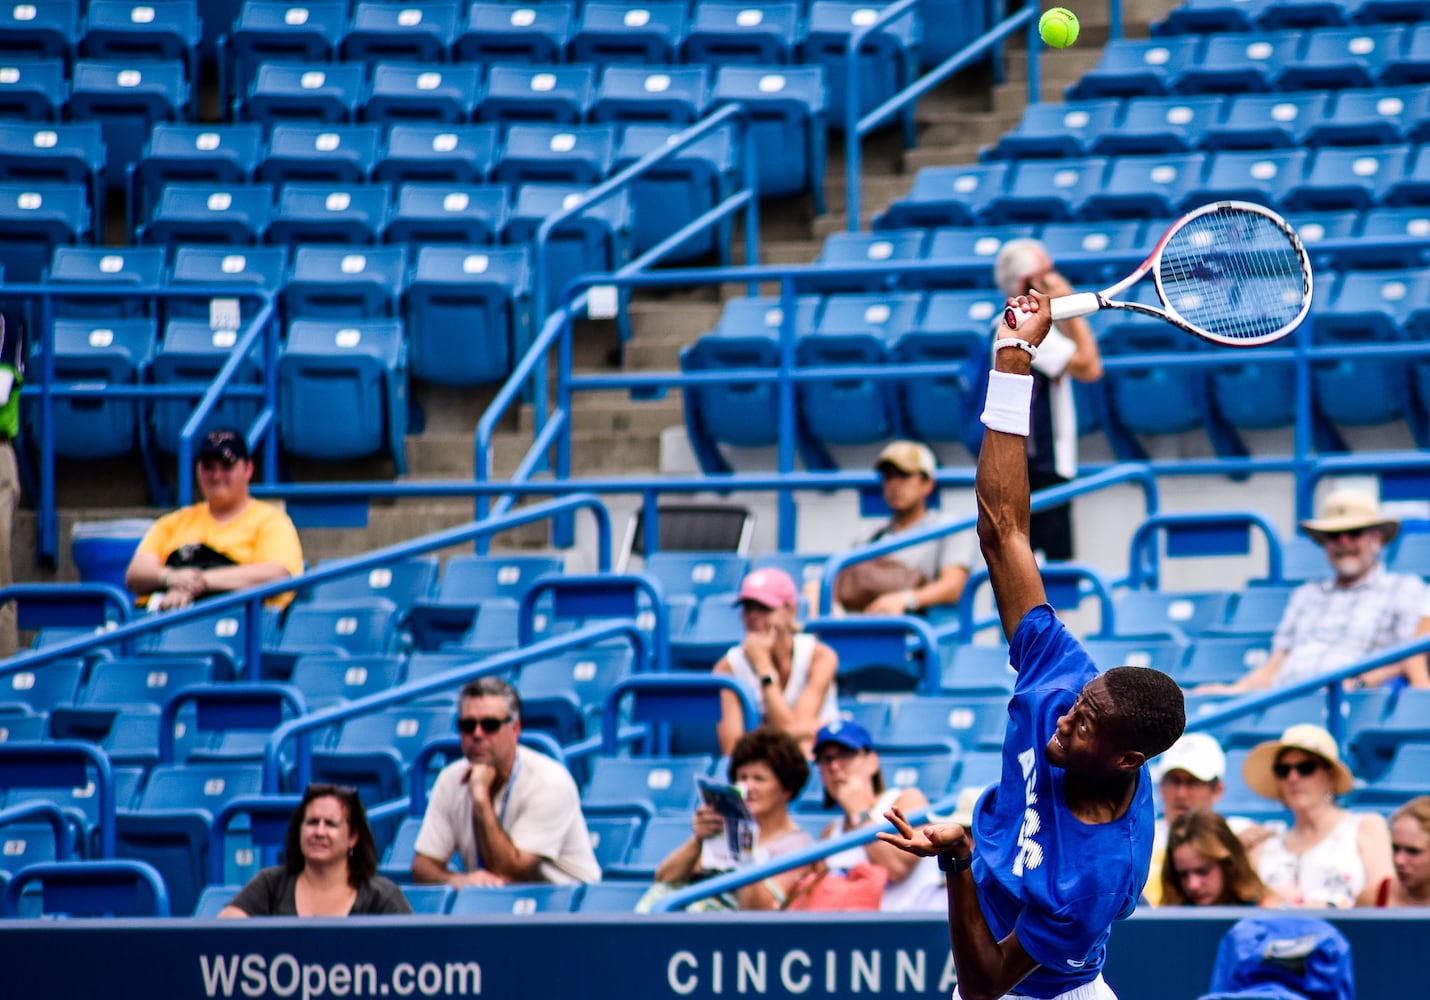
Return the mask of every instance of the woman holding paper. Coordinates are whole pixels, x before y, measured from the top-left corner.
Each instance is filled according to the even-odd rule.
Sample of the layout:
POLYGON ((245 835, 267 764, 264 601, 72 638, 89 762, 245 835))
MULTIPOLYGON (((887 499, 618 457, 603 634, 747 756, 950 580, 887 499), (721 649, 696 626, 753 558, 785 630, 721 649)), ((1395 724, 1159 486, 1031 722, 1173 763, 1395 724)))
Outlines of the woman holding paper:
MULTIPOLYGON (((741 789, 749 820, 725 819, 712 804, 701 803, 692 820, 692 837, 669 854, 656 869, 656 882, 682 886, 719 873, 771 860, 810 845, 814 839, 790 817, 789 805, 809 778, 809 763, 792 737, 766 726, 742 735, 733 748, 729 768, 730 781, 741 789), (735 825, 727 831, 727 822, 735 825)), ((802 865, 733 891, 727 902, 736 909, 781 909, 791 888, 811 869, 802 865)))

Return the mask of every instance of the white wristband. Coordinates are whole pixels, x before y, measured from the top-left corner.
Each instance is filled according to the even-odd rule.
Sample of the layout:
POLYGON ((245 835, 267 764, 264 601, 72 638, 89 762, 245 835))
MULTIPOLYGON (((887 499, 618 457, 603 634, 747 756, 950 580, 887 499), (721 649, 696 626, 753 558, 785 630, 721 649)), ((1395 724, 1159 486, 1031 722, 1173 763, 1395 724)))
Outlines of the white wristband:
POLYGON ((1025 340, 1018 338, 1003 338, 995 341, 994 346, 994 352, 1006 348, 1017 348, 1021 349, 1029 354, 1031 359, 1035 360, 1038 354, 1038 348, 1025 340))
POLYGON ((1030 414, 1034 380, 1032 376, 993 370, 989 374, 985 406, 980 421, 991 430, 1026 437, 1030 434, 1030 414))

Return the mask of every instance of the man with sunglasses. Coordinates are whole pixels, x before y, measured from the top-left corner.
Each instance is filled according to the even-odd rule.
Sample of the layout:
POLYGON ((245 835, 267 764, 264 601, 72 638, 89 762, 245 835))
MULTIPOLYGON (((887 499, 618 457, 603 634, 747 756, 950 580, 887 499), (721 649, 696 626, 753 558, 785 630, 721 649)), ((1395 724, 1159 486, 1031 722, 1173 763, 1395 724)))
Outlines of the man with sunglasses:
MULTIPOLYGON (((209 596, 285 579, 303 573, 303 555, 296 529, 284 510, 251 497, 249 487, 254 468, 245 437, 237 430, 225 429, 210 432, 199 445, 195 468, 203 501, 164 515, 153 524, 140 543, 126 571, 125 585, 155 610, 179 609, 209 596)), ((284 607, 292 600, 292 593, 269 599, 270 606, 284 607)))
MULTIPOLYGON (((1234 683, 1200 685, 1193 692, 1200 694, 1237 694, 1293 684, 1363 660, 1382 650, 1430 632, 1430 591, 1419 576, 1387 572, 1381 560, 1382 550, 1398 536, 1400 521, 1382 512, 1373 496, 1357 489, 1333 491, 1325 500, 1322 517, 1302 522, 1301 529, 1323 549, 1334 573, 1330 580, 1308 582, 1294 590, 1272 639, 1272 652, 1265 661, 1234 683)), ((1425 653, 1361 674, 1347 686, 1364 687, 1390 682, 1430 688, 1425 653)))
POLYGON ((559 762, 519 744, 522 704, 514 687, 497 677, 483 677, 466 684, 460 693, 457 721, 463 757, 444 768, 436 781, 416 840, 412 876, 416 883, 444 883, 456 886, 498 886, 513 883, 545 882, 567 884, 599 881, 601 873, 581 810, 578 788, 567 770, 559 762), (461 861, 461 871, 449 871, 448 864, 455 855, 461 861))

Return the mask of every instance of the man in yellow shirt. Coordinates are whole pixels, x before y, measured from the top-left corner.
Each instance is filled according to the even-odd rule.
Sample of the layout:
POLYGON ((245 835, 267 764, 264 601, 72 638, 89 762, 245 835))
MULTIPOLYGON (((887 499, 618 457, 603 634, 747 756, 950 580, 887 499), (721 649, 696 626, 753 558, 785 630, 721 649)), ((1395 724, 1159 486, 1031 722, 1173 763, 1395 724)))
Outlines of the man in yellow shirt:
MULTIPOLYGON (((298 576, 304 567, 301 546, 291 519, 276 506, 251 498, 249 489, 254 467, 244 436, 235 430, 216 430, 204 437, 197 454, 197 476, 204 501, 164 515, 146 533, 126 570, 125 585, 159 611, 185 607, 205 597, 298 576)), ((281 607, 291 601, 293 594, 283 594, 267 603, 281 607)))

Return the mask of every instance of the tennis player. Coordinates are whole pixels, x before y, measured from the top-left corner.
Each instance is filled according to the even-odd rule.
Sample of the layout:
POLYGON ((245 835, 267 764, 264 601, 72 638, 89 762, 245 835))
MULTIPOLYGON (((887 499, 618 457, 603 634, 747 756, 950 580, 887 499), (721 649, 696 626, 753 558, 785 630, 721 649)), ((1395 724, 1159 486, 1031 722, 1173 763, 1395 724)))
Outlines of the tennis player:
POLYGON ((1100 674, 1080 642, 1062 625, 1049 605, 1029 540, 1030 499, 1024 450, 1030 422, 1031 363, 1050 326, 1049 297, 1034 292, 1008 301, 1031 315, 1014 335, 998 340, 982 421, 986 429, 977 469, 978 532, 1017 678, 1010 702, 1000 778, 978 801, 970 832, 958 824, 930 824, 914 830, 898 809, 886 814, 897 830, 879 837, 917 856, 936 856, 946 874, 951 944, 958 985, 954 1000, 992 1000, 999 997, 1074 1000, 1116 1000, 1101 974, 1111 924, 1133 912, 1147 877, 1154 829, 1153 784, 1145 764, 1179 738, 1185 725, 1184 698, 1175 681, 1150 668, 1116 667, 1100 674))

